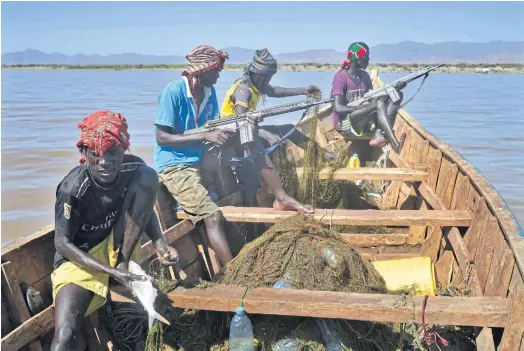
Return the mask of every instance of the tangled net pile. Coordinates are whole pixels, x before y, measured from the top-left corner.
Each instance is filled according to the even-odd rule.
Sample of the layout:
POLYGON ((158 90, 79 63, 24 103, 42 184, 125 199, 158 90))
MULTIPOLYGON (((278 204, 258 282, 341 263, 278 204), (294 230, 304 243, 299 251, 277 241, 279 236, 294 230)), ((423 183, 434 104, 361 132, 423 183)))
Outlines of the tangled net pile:
MULTIPOLYGON (((313 290, 370 293, 387 293, 384 280, 371 264, 365 260, 336 233, 323 227, 311 217, 298 214, 278 222, 259 238, 245 246, 237 257, 228 264, 226 274, 217 278, 218 283, 246 286, 250 288, 269 287, 278 281, 289 283, 296 288, 313 290), (323 249, 332 249, 340 263, 334 268, 327 265, 322 256, 323 249)), ((170 302, 164 294, 180 284, 187 288, 205 288, 214 284, 202 281, 173 281, 169 279, 167 269, 158 264, 150 267, 150 273, 157 279, 160 292, 156 305, 157 311, 171 322, 171 326, 155 321, 151 330, 147 331, 147 314, 123 310, 114 314, 119 317, 115 321, 114 335, 124 340, 119 343, 119 349, 158 351, 178 350, 193 351, 229 351, 228 337, 229 323, 234 314, 228 313, 175 309, 170 306, 170 302), (144 348, 137 349, 132 346, 141 338, 144 348)), ((426 351, 422 326, 411 324, 378 323, 332 319, 255 315, 249 317, 253 325, 254 337, 259 341, 258 350, 272 351, 285 340, 293 340, 296 351, 322 351, 326 350, 319 323, 325 323, 333 331, 338 331, 345 349, 366 351, 413 350, 426 351)), ((450 328, 442 329, 438 332, 449 340, 457 340, 456 345, 464 344, 464 333, 450 328)), ((399 306, 412 304, 408 296, 403 295, 399 297, 399 306)), ((473 348, 458 348, 447 348, 446 350, 473 350, 473 348)))
MULTIPOLYGON (((252 288, 272 286, 276 281, 285 281, 298 288, 315 290, 377 293, 386 293, 385 283, 380 274, 337 234, 324 228, 311 217, 298 214, 278 222, 259 238, 245 246, 238 256, 228 264, 226 274, 218 279, 219 283, 242 285, 252 288), (335 269, 327 266, 322 257, 322 253, 327 247, 334 251, 341 263, 335 269)), ((171 323, 170 327, 157 322, 149 333, 146 345, 146 350, 167 350, 171 349, 229 351, 227 336, 227 325, 233 314, 213 312, 171 309, 166 303, 158 302, 160 311, 171 323)), ((260 350, 269 351, 282 339, 292 338, 298 346, 298 350, 326 350, 317 324, 319 319, 292 317, 249 315, 253 325, 255 338, 259 340, 260 350)), ((391 350, 398 338, 394 336, 391 326, 383 324, 337 320, 324 320, 332 329, 337 330, 342 334, 344 345, 357 350, 391 350)))
POLYGON ((228 264, 228 274, 220 280, 225 284, 242 285, 251 288, 272 286, 276 281, 284 281, 298 288, 313 290, 371 293, 386 293, 385 283, 380 275, 369 262, 363 260, 357 252, 344 241, 340 235, 324 228, 311 217, 298 214, 280 221, 275 224, 260 237, 245 246, 236 258, 228 264), (335 269, 325 264, 322 254, 323 250, 329 247, 342 262, 335 269))

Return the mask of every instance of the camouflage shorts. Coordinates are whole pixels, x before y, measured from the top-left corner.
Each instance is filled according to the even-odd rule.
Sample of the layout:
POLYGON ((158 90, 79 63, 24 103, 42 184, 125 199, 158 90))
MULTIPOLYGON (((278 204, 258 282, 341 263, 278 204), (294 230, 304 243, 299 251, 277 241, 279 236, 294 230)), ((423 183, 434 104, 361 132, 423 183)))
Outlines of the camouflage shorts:
POLYGON ((201 220, 209 217, 220 210, 213 200, 208 196, 208 192, 202 183, 198 168, 185 165, 176 165, 178 166, 169 167, 163 170, 159 175, 159 177, 177 202, 186 213, 194 225, 201 220))

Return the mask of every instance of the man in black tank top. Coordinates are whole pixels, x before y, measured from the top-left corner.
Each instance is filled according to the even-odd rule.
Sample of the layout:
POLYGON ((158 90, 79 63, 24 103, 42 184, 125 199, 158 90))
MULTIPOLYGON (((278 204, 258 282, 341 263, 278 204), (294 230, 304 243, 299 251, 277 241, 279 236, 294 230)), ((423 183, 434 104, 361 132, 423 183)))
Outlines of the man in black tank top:
POLYGON ((57 187, 55 209, 55 243, 56 251, 52 276, 55 311, 55 332, 51 350, 61 350, 82 349, 83 338, 77 329, 83 318, 104 304, 108 293, 108 281, 110 276, 129 288, 132 280, 143 280, 148 278, 128 272, 128 264, 135 249, 140 247, 140 235, 145 231, 154 243, 161 261, 166 264, 175 264, 178 258, 176 250, 167 246, 163 239, 157 218, 153 210, 158 184, 157 173, 138 157, 124 153, 130 146, 126 119, 120 114, 109 111, 99 111, 86 117, 78 127, 82 130, 80 141, 76 144, 82 155, 81 164, 70 171, 57 187))

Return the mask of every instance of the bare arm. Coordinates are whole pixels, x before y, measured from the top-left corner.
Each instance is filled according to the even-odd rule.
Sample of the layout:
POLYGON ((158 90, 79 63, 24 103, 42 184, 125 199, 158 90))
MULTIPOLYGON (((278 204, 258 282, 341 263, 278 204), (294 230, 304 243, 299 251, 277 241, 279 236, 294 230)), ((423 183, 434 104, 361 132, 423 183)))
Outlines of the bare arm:
POLYGON ((373 102, 366 104, 358 106, 346 106, 346 99, 341 95, 334 95, 334 110, 339 116, 348 115, 350 119, 356 118, 367 115, 373 112, 376 108, 376 104, 373 102))
POLYGON ((156 140, 159 146, 164 146, 176 148, 185 146, 189 143, 196 143, 205 141, 206 132, 191 134, 187 135, 181 134, 172 134, 172 128, 165 126, 161 125, 157 125, 156 136, 156 140))
POLYGON ((276 86, 272 86, 270 85, 265 89, 264 93, 268 96, 271 97, 275 97, 277 98, 294 96, 303 95, 307 95, 307 87, 291 88, 285 88, 276 86))
POLYGON ((164 239, 156 213, 153 211, 150 216, 149 221, 145 229, 145 233, 151 240, 157 250, 157 254, 160 259, 161 263, 165 265, 173 265, 177 263, 179 259, 179 256, 177 250, 167 244, 164 239))
POLYGON ((114 268, 104 263, 88 253, 84 252, 74 245, 66 235, 59 229, 55 229, 55 236, 54 243, 57 252, 71 261, 98 272, 104 273, 116 278, 135 279, 141 280, 144 279, 140 277, 121 269, 114 268))

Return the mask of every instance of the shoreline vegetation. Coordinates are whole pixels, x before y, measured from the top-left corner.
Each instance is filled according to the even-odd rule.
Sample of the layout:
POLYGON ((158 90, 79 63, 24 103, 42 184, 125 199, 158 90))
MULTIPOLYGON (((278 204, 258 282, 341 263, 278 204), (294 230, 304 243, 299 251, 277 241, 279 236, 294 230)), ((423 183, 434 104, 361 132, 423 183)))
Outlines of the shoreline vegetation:
MULTIPOLYGON (((44 64, 9 65, 4 64, 1 69, 23 69, 46 70, 113 70, 117 71, 130 70, 181 70, 185 69, 185 65, 156 64, 152 65, 135 64, 111 65, 78 65, 44 64)), ((459 63, 457 64, 450 64, 436 70, 436 72, 449 73, 474 73, 489 74, 493 73, 524 74, 524 64, 479 64, 459 63)), ((299 63, 295 64, 279 64, 279 71, 304 72, 308 71, 325 72, 336 72, 341 66, 337 64, 299 63)), ((371 64, 366 70, 377 69, 381 72, 413 72, 426 67, 434 65, 432 64, 403 64, 390 63, 386 64, 371 64)), ((232 64, 224 66, 224 70, 237 71, 241 71, 245 68, 243 64, 232 64)))

